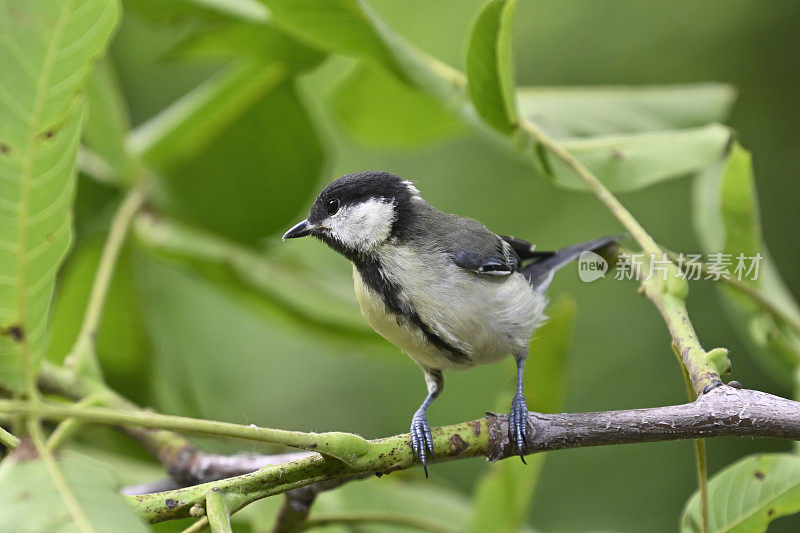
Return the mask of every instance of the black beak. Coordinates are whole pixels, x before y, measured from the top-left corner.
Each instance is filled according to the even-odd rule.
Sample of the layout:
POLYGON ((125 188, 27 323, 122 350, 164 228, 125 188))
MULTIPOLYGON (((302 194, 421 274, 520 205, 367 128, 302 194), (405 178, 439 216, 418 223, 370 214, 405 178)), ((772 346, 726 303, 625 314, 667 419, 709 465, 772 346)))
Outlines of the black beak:
POLYGON ((287 239, 296 238, 302 237, 310 235, 313 228, 314 228, 307 220, 303 220, 291 228, 284 234, 282 238, 283 240, 287 239))

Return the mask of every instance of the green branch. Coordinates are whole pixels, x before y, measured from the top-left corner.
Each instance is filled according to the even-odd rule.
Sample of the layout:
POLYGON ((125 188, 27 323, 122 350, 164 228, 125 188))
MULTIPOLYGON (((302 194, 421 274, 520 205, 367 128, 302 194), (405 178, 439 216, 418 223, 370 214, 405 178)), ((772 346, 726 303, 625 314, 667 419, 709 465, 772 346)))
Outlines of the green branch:
POLYGON ((230 513, 226 494, 222 492, 216 487, 208 492, 206 499, 206 516, 212 532, 217 533, 232 533, 230 518, 230 513))
MULTIPOLYGON (((708 533, 708 473, 707 468, 706 445, 704 439, 696 439, 694 448, 695 454, 695 463, 698 487, 701 501, 701 533, 708 533)), ((683 378, 688 400, 693 401, 697 399, 697 395, 693 389, 691 381, 685 367, 677 350, 673 346, 673 351, 683 378)))
MULTIPOLYGON (((690 319, 686 305, 688 294, 688 283, 674 263, 668 262, 654 271, 650 262, 653 258, 663 257, 663 254, 638 254, 627 251, 623 251, 633 264, 637 261, 640 266, 632 268, 633 274, 640 282, 640 291, 654 304, 661 314, 666 324, 672 340, 672 345, 688 375, 695 394, 699 396, 722 383, 720 375, 731 370, 726 348, 717 348, 707 351, 703 349, 690 319)), ((617 249, 606 254, 610 264, 622 255, 617 249)))
POLYGON ((146 188, 145 184, 139 184, 128 191, 113 218, 96 273, 81 328, 75 343, 66 360, 66 365, 70 368, 74 368, 78 373, 100 378, 101 372, 95 349, 95 340, 104 305, 119 255, 132 220, 146 199, 146 188))
MULTIPOLYGON (((610 211, 637 242, 644 252, 652 254, 661 254, 662 250, 648 233, 639 223, 631 213, 595 175, 560 143, 548 135, 534 123, 521 116, 519 124, 519 136, 522 141, 527 138, 547 150, 567 164, 587 185, 595 195, 610 211)), ((524 146, 533 143, 520 143, 524 146)))
POLYGON ((17 447, 21 443, 20 439, 11 433, 4 429, 5 428, 0 427, 0 443, 10 450, 12 450, 17 447))
POLYGON ((371 450, 370 442, 354 434, 339 432, 317 433, 307 433, 258 427, 254 425, 247 426, 231 423, 160 414, 141 410, 122 410, 105 408, 30 402, 23 400, 0 400, 0 412, 7 414, 58 420, 70 418, 118 426, 136 426, 151 429, 159 429, 189 433, 238 438, 292 447, 326 454, 350 464, 358 461, 371 450))
MULTIPOLYGON (((144 519, 154 522, 188 516, 191 507, 204 506, 210 490, 217 489, 227 495, 228 512, 233 513, 251 502, 329 479, 344 478, 366 472, 388 473, 395 470, 406 469, 418 464, 409 445, 409 434, 370 441, 368 451, 349 464, 332 457, 317 454, 286 463, 267 466, 251 474, 171 491, 128 497, 144 519)), ((484 419, 433 429, 435 462, 488 455, 490 439, 487 420, 484 419)))

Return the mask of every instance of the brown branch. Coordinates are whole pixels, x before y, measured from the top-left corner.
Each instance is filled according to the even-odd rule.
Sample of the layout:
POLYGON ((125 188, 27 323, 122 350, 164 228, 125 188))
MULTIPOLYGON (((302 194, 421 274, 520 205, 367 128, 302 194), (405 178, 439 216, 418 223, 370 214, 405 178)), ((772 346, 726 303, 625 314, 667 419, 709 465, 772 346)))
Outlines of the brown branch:
MULTIPOLYGON (((800 403, 755 390, 739 389, 732 386, 720 386, 701 396, 695 402, 679 405, 653 408, 586 413, 550 414, 529 413, 528 422, 534 433, 526 448, 527 453, 549 450, 594 446, 715 437, 724 436, 800 439, 800 403)), ((514 455, 508 441, 506 416, 489 416, 490 446, 488 457, 493 460, 514 455)))

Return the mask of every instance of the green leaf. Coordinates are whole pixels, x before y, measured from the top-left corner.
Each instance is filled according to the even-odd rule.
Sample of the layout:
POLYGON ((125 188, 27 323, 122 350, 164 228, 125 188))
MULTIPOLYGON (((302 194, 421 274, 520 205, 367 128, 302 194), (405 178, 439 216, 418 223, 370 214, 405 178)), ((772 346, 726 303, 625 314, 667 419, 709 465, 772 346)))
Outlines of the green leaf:
POLYGON ((21 459, 17 452, 0 464, 0 498, 4 502, 0 509, 0 531, 49 532, 93 531, 138 532, 148 531, 145 525, 139 521, 130 505, 118 491, 119 487, 111 471, 101 463, 73 453, 66 453, 57 462, 57 469, 54 473, 41 459, 21 459), (73 520, 76 514, 85 516, 89 524, 80 524, 73 520))
POLYGON ((293 75, 317 64, 323 57, 270 26, 237 24, 223 26, 194 45, 177 52, 205 58, 227 56, 241 40, 247 41, 246 53, 242 53, 227 67, 135 130, 128 139, 131 151, 160 172, 159 204, 166 211, 240 241, 252 244, 289 223, 303 207, 317 181, 323 162, 322 147, 314 127, 293 86, 293 75))
POLYGON ((341 125, 353 138, 367 145, 392 148, 401 147, 413 147, 449 138, 462 133, 465 129, 462 123, 438 101, 431 96, 403 83, 383 68, 360 64, 339 84, 331 97, 331 104, 341 125))
MULTIPOLYGON (((721 156, 730 138, 730 133, 726 127, 714 124, 702 128, 580 139, 563 141, 563 146, 581 161, 612 191, 631 191, 643 188, 665 180, 680 177, 706 168, 721 156)), ((586 185, 565 162, 546 151, 543 155, 556 183, 566 188, 586 190, 586 185)))
POLYGON ((175 46, 168 55, 177 59, 212 60, 235 60, 245 57, 265 63, 280 63, 289 71, 294 73, 305 71, 318 65, 325 57, 323 53, 291 37, 272 24, 262 24, 233 21, 222 21, 209 28, 204 27, 186 38, 175 46))
POLYGON ((192 35, 177 45, 171 53, 174 57, 208 60, 232 59, 222 70, 134 130, 127 141, 131 151, 152 166, 159 169, 173 167, 196 157, 217 137, 248 112, 272 90, 285 80, 295 74, 316 66, 325 57, 270 25, 234 22, 218 24, 211 30, 192 35))
POLYGON ((159 169, 172 167, 191 159, 199 154, 223 131, 227 129, 246 113, 271 90, 285 78, 286 71, 280 64, 256 62, 242 60, 234 63, 212 78, 181 98, 169 107, 134 130, 128 138, 128 145, 131 152, 147 163, 159 169))
POLYGON ((269 13, 261 3, 256 0, 183 0, 183 2, 202 8, 208 9, 219 13, 249 21, 263 22, 269 19, 269 13))
MULTIPOLYGON (((769 523, 779 517, 800 512, 800 456, 796 455, 775 453, 747 457, 727 467, 712 477, 709 483, 709 530, 742 533, 754 533, 766 531, 769 523)), ((681 518, 681 533, 700 532, 700 509, 699 494, 695 493, 688 501, 681 518)))
MULTIPOLYGON (((371 478, 355 483, 348 483, 332 491, 323 492, 317 497, 311 511, 310 519, 342 514, 365 514, 410 516, 427 522, 438 531, 463 531, 467 530, 470 513, 470 503, 460 492, 438 484, 421 481, 409 481, 385 476, 381 479, 371 478)), ((248 507, 250 523, 254 531, 265 531, 273 527, 280 499, 263 505, 248 507)), ((397 526, 366 521, 361 524, 326 527, 324 531, 363 531, 386 533, 414 530, 407 528, 401 529, 397 526)))
POLYGON ((125 0, 126 8, 155 21, 169 21, 177 19, 190 17, 211 19, 216 21, 223 16, 251 22, 262 23, 269 19, 268 10, 257 0, 183 0, 166 2, 162 0, 125 0))
POLYGON ((357 0, 262 0, 274 17, 275 22, 307 42, 323 49, 348 55, 367 58, 393 71, 403 80, 404 75, 396 60, 393 52, 375 26, 364 4, 357 0))
POLYGON ((116 180, 130 181, 131 162, 125 147, 125 139, 130 128, 129 119, 123 95, 117 81, 113 65, 110 59, 104 58, 95 65, 87 85, 87 115, 84 126, 83 136, 84 142, 101 156, 114 172, 116 180))
POLYGON ((517 116, 512 58, 512 43, 513 17, 516 0, 490 0, 479 13, 470 32, 466 58, 467 85, 469 94, 480 116, 493 127, 503 132, 510 132, 516 127, 517 116))
POLYGON ((136 235, 140 242, 149 248, 181 258, 229 266, 242 281, 252 290, 262 294, 311 323, 337 329, 345 329, 366 333, 372 332, 357 309, 351 283, 314 266, 303 262, 301 258, 289 256, 287 248, 273 249, 266 253, 259 253, 238 244, 191 227, 159 217, 139 217, 135 226, 136 235), (275 252, 283 252, 284 257, 275 252))
MULTIPOLYGON (((477 532, 483 531, 518 532, 526 519, 532 497, 546 454, 527 455, 527 466, 514 457, 493 464, 479 481, 475 489, 474 508, 471 530, 477 532)), ((529 409, 538 412, 557 412, 562 409, 564 397, 566 357, 577 307, 573 299, 563 296, 548 308, 548 320, 537 332, 529 348, 529 355, 525 376, 525 390, 529 409)), ((504 397, 503 408, 507 410, 508 402, 504 397)))
POLYGON ((793 374, 800 363, 800 312, 797 303, 783 281, 764 243, 761 234, 758 204, 750 154, 735 142, 724 161, 697 176, 694 187, 693 202, 693 223, 705 253, 723 253, 731 255, 731 276, 735 279, 736 256, 753 257, 761 253, 757 279, 752 279, 754 273, 741 279, 767 303, 760 303, 743 293, 723 284, 718 284, 726 310, 737 331, 750 346, 758 361, 778 380, 790 386, 793 374))
POLYGON ((75 178, 75 161, 79 142, 83 107, 79 93, 94 58, 101 54, 116 24, 118 12, 117 2, 112 0, 74 0, 55 3, 42 0, 8 0, 0 4, 0 122, 0 384, 19 391, 26 371, 31 378, 43 349, 46 333, 46 319, 57 271, 71 240, 70 210, 75 178))
POLYGON ((297 93, 292 80, 287 80, 276 87, 222 132, 199 153, 183 164, 169 169, 163 182, 163 208, 169 213, 243 243, 254 244, 270 234, 285 229, 307 205, 321 173, 324 159, 323 149, 314 126, 297 93))
POLYGON ((710 123, 725 121, 735 100, 735 90, 729 85, 717 83, 692 84, 692 85, 606 87, 538 87, 520 88, 517 92, 520 114, 529 119, 555 138, 623 134, 699 127, 710 123))
POLYGON ((720 191, 722 224, 725 230, 725 239, 723 250, 727 252, 743 252, 751 255, 761 251, 761 237, 760 216, 758 210, 758 203, 756 198, 751 156, 738 143, 734 143, 728 156, 724 170, 720 191))
POLYGON ((363 376, 397 367, 395 362, 400 352, 375 335, 369 338, 323 331, 279 306, 254 297, 253 292, 201 274, 173 259, 167 262, 163 257, 140 254, 135 269, 145 322, 153 347, 155 366, 152 370, 157 404, 162 410, 213 419, 272 424, 278 426, 340 429, 363 417, 363 411, 343 408, 330 398, 346 396, 348 390, 358 391, 359 397, 378 397, 386 385, 379 382, 365 383, 363 376), (316 407, 312 410, 298 410, 291 407, 309 401, 316 407))

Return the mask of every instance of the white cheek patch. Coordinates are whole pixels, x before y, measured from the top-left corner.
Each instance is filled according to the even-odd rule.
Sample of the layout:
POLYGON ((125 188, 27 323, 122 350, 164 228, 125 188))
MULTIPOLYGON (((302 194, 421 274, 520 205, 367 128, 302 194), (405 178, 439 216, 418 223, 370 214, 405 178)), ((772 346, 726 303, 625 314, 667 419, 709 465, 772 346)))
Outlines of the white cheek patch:
POLYGON ((393 203, 385 200, 371 199, 364 202, 342 208, 339 212, 325 220, 322 224, 330 229, 330 234, 349 248, 363 250, 372 248, 388 239, 390 235, 392 226, 396 216, 393 203))

